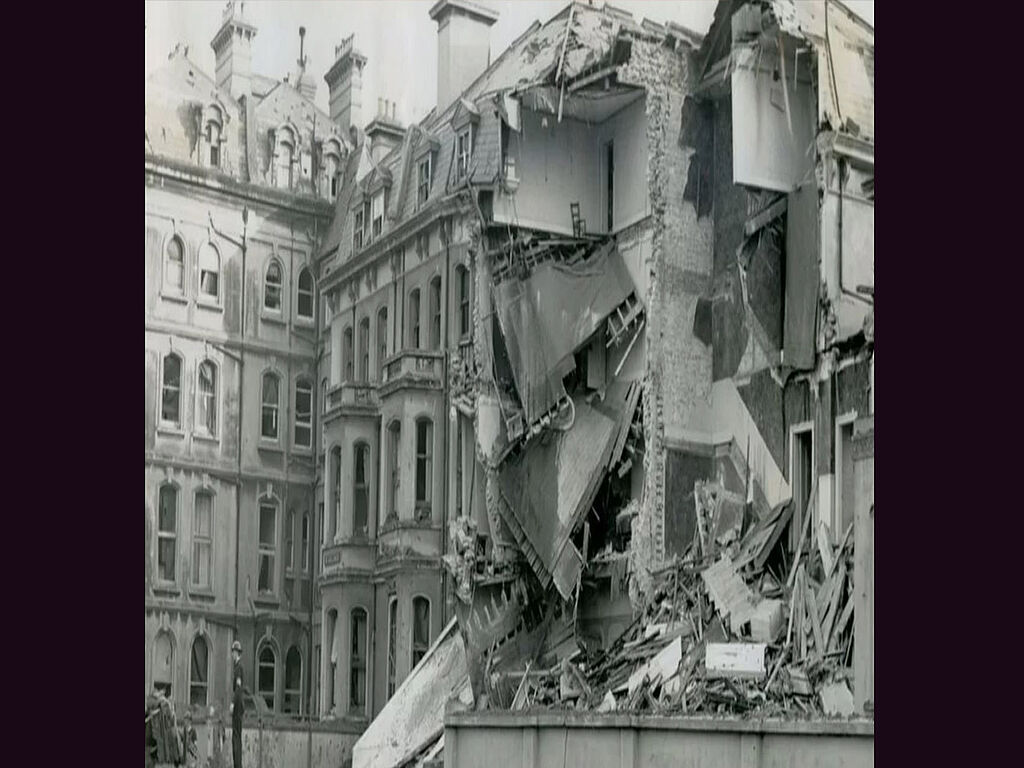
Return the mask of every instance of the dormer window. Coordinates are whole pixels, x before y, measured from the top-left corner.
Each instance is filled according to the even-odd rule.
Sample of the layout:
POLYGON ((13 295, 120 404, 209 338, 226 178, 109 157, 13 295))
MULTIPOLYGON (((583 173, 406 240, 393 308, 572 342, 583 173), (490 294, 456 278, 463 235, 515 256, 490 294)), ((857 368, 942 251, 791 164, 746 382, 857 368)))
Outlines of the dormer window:
POLYGON ((424 159, 419 162, 418 167, 417 200, 418 207, 422 207, 428 199, 432 177, 432 167, 431 156, 428 154, 424 159))
POLYGON ((335 139, 331 138, 324 143, 324 154, 325 194, 329 200, 336 200, 340 190, 341 178, 341 144, 335 139))
POLYGON ((282 189, 291 189, 293 182, 293 167, 296 143, 294 132, 289 127, 282 127, 277 132, 274 160, 275 176, 275 185, 282 189))
POLYGON ((203 111, 202 118, 204 127, 202 133, 202 144, 204 144, 205 160, 209 167, 216 168, 221 167, 222 156, 221 145, 223 134, 224 116, 221 107, 215 103, 210 103, 203 111))
POLYGON ((386 197, 386 189, 382 189, 372 196, 371 211, 371 237, 375 239, 380 236, 382 229, 386 197))
POLYGON ((472 154, 472 143, 471 128, 467 127, 458 134, 457 141, 457 171, 456 180, 460 181, 468 176, 469 167, 472 154))
POLYGON ((209 163, 211 167, 220 167, 220 127, 212 121, 207 124, 207 141, 209 148, 209 163))
POLYGON ((354 213, 353 240, 353 246, 354 250, 359 250, 363 245, 363 232, 364 224, 362 206, 354 213))

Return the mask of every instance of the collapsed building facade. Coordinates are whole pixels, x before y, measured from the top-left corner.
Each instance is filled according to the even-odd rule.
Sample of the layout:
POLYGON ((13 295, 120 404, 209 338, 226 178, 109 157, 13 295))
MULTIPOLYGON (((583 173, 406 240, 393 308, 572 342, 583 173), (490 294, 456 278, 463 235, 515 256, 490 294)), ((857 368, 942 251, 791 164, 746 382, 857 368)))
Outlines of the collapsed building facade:
MULTIPOLYGON (((341 436, 348 430, 370 448, 362 471, 378 478, 379 515, 365 524, 362 560, 339 539, 337 589, 324 585, 324 606, 351 593, 342 584, 358 579, 376 610, 373 721, 353 750, 356 767, 438 761, 444 709, 502 707, 493 683, 504 672, 522 681, 512 702, 521 704, 530 668, 612 648, 662 594, 657 577, 672 562, 706 570, 708 552, 736 554, 755 538, 759 556, 783 572, 816 546, 831 567, 855 538, 856 574, 813 587, 834 602, 857 584, 856 711, 872 700, 873 480, 853 463, 873 453, 873 31, 837 3, 721 2, 707 36, 637 20, 615 9, 571 4, 545 24, 535 24, 486 68, 483 41, 494 14, 466 2, 439 2, 439 105, 383 149, 371 137, 350 160, 351 195, 340 203, 327 247, 324 286, 334 319, 325 353, 341 436), (457 32, 475 40, 458 69, 446 45, 457 32), (433 643, 428 650, 411 643, 425 614, 433 643)), ((797 584, 819 584, 801 571, 797 584)))

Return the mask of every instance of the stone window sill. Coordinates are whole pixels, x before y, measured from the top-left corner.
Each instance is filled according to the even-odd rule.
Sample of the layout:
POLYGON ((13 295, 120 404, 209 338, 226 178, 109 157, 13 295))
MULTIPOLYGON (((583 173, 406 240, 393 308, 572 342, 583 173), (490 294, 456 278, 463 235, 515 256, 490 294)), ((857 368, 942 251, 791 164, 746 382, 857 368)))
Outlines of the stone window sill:
POLYGON ((157 426, 157 434, 161 436, 183 439, 186 433, 183 429, 177 427, 166 425, 157 426))
POLYGON ((161 298, 169 302, 185 305, 189 304, 189 298, 185 295, 172 293, 164 291, 161 291, 161 298))
POLYGON ((223 313, 223 306, 218 301, 211 298, 205 298, 207 299, 200 298, 197 302, 197 306, 202 309, 217 313, 223 313))

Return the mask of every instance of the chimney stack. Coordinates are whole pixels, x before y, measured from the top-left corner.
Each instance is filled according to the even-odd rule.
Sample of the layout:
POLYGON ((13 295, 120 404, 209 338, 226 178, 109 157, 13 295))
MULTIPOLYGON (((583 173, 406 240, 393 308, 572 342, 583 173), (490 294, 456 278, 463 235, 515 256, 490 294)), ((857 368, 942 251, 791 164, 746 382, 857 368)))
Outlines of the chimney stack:
POLYGON ((367 125, 365 133, 370 142, 370 152, 374 160, 378 161, 386 155, 403 141, 406 130, 395 118, 395 103, 379 96, 377 113, 374 119, 367 125))
POLYGON ((439 0, 430 10, 430 18, 437 22, 438 34, 437 107, 438 113, 443 112, 490 64, 489 36, 491 27, 499 17, 497 12, 468 0, 439 0))
POLYGON ((354 35, 350 35, 337 46, 335 52, 335 61, 324 77, 329 87, 329 114, 332 121, 347 133, 350 127, 360 128, 363 120, 362 109, 362 72, 367 62, 366 57, 356 50, 353 45, 354 35))
POLYGON ((222 19, 222 25, 210 43, 216 58, 215 80, 218 87, 228 89, 233 98, 251 95, 251 42, 256 34, 256 27, 244 18, 244 2, 227 2, 222 19))

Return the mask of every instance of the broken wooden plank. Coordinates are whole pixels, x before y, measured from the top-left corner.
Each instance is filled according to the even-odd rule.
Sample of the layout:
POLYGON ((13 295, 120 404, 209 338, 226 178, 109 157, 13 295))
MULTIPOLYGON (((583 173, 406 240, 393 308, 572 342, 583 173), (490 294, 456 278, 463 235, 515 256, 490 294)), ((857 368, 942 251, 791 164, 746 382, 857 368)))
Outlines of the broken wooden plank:
POLYGON ((833 646, 842 635, 853 614, 854 604, 854 596, 851 594, 835 628, 833 634, 831 642, 833 646))
POLYGON ((823 566, 826 578, 830 578, 835 562, 833 555, 829 528, 823 519, 819 524, 817 534, 817 543, 823 566))
POLYGON ((817 477, 815 477, 812 483, 810 494, 810 502, 804 512, 806 518, 804 521, 804 527, 799 540, 797 544, 796 551, 790 574, 787 580, 787 586, 792 587, 801 558, 804 540, 808 535, 810 527, 810 523, 814 516, 815 504, 817 493, 817 477))
POLYGON ((705 658, 706 676, 710 679, 730 677, 738 677, 750 679, 763 679, 766 674, 764 663, 766 644, 762 643, 709 643, 706 647, 705 658))
POLYGON ((681 637, 674 640, 646 664, 636 669, 628 679, 628 689, 631 696, 640 685, 646 675, 652 680, 656 675, 663 679, 668 677, 676 672, 682 659, 682 646, 681 637))
POLYGON ((787 671, 790 681, 793 693, 806 696, 813 695, 813 690, 808 679, 805 671, 795 666, 791 665, 787 667, 787 671))
POLYGON ((765 599, 759 603, 750 619, 751 631, 751 636, 755 641, 771 643, 777 639, 782 629, 782 614, 783 604, 781 600, 775 599, 765 599))
POLYGON ((822 626, 824 643, 826 649, 829 647, 840 600, 845 582, 845 574, 841 569, 835 573, 833 587, 828 606, 828 609, 822 626))
POLYGON ((739 634, 743 625, 747 623, 755 610, 753 594, 736 572, 729 557, 724 554, 721 559, 703 571, 701 575, 708 592, 721 616, 729 618, 731 630, 739 634))
POLYGON ((819 692, 825 715, 850 717, 855 713, 855 707, 853 697, 844 681, 823 686, 819 692))
POLYGON ((744 234, 748 237, 752 236, 760 229, 778 217, 787 210, 788 202, 788 195, 783 195, 778 199, 746 220, 744 227, 744 234))

